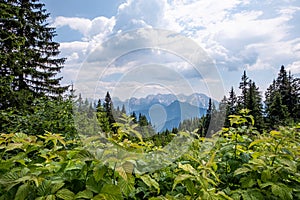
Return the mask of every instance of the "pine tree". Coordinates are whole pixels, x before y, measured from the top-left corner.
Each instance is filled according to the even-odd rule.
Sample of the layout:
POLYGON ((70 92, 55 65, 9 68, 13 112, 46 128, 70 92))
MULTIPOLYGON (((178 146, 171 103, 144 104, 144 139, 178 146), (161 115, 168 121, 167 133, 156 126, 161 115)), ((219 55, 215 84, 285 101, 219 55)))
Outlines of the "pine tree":
POLYGON ((122 106, 121 112, 122 114, 126 114, 126 111, 124 103, 122 106))
POLYGON ((44 4, 38 2, 38 0, 3 0, 0 4, 1 15, 0 18, 0 36, 1 40, 0 45, 0 67, 1 82, 5 82, 10 88, 9 93, 15 95, 12 97, 6 96, 6 98, 0 106, 3 108, 15 106, 19 107, 25 103, 30 103, 30 97, 48 96, 55 97, 62 95, 68 88, 60 86, 61 77, 56 77, 62 68, 66 58, 56 58, 60 52, 58 51, 59 44, 52 41, 55 34, 55 29, 50 27, 46 21, 49 15, 44 8, 44 4))
POLYGON ((289 115, 287 106, 283 104, 281 95, 279 91, 275 91, 273 95, 273 99, 270 104, 267 111, 268 112, 267 121, 270 127, 274 127, 280 125, 287 125, 289 115))
POLYGON ((206 112, 206 114, 203 121, 203 130, 205 135, 210 135, 209 131, 213 111, 213 106, 211 98, 209 100, 208 108, 206 112))
POLYGON ((114 122, 115 124, 115 120, 113 114, 114 110, 112 100, 110 95, 108 91, 105 97, 104 108, 104 109, 107 115, 109 122, 111 125, 112 127, 114 122))
POLYGON ((100 99, 99 99, 97 103, 96 109, 96 113, 97 119, 99 123, 99 125, 102 131, 106 133, 108 133, 112 130, 111 129, 108 117, 107 118, 107 113, 105 111, 100 99))
POLYGON ((229 93, 228 103, 229 105, 228 115, 231 115, 236 114, 237 110, 237 99, 236 95, 234 91, 234 88, 232 87, 229 93))
POLYGON ((139 126, 143 127, 144 126, 148 126, 149 124, 149 123, 145 115, 142 115, 140 112, 139 114, 139 119, 138 120, 139 126))
POLYGON ((292 85, 293 91, 292 96, 293 94, 293 100, 292 105, 294 105, 292 112, 292 115, 297 123, 298 122, 300 121, 300 78, 295 78, 294 80, 293 78, 292 85))
POLYGON ((287 124, 287 122, 295 121, 299 121, 299 83, 297 83, 297 79, 294 79, 290 72, 288 74, 283 66, 281 66, 278 76, 268 88, 265 94, 266 98, 265 102, 266 108, 266 121, 271 124, 273 119, 277 121, 278 125, 282 125, 287 124), (282 121, 278 120, 280 117, 282 121))
POLYGON ((239 89, 241 89, 241 96, 239 98, 239 110, 247 107, 246 103, 247 101, 247 95, 249 83, 249 82, 248 78, 249 79, 246 74, 246 72, 245 70, 241 79, 240 86, 239 84, 239 89))
POLYGON ((280 92, 282 99, 283 106, 284 105, 286 105, 288 109, 288 112, 291 113, 293 105, 291 104, 292 99, 291 95, 292 91, 291 84, 292 80, 289 80, 293 78, 291 77, 289 77, 286 70, 285 71, 285 67, 282 65, 277 78, 276 81, 277 87, 279 92, 280 92))
POLYGON ((255 127, 260 131, 262 131, 264 127, 263 115, 263 111, 262 98, 259 91, 259 90, 258 86, 257 88, 255 82, 252 82, 250 79, 249 84, 249 88, 246 105, 246 108, 250 110, 250 112, 249 114, 253 116, 255 123, 255 127))
POLYGON ((134 111, 131 115, 131 117, 134 119, 132 121, 135 123, 137 123, 137 117, 135 112, 134 111))
POLYGON ((101 104, 101 100, 100 98, 97 102, 96 108, 96 112, 102 112, 103 111, 102 102, 101 104))
POLYGON ((291 73, 290 71, 289 74, 288 79, 289 83, 289 89, 288 94, 290 95, 288 99, 288 109, 290 113, 290 115, 296 123, 300 121, 300 78, 294 78, 291 73))
POLYGON ((229 116, 232 115, 237 114, 237 98, 233 87, 231 87, 231 89, 229 93, 229 98, 227 99, 225 95, 224 99, 221 102, 219 110, 222 112, 226 112, 225 113, 225 121, 224 125, 225 127, 229 127, 230 125, 229 116), (224 108, 224 111, 223 110, 224 108))

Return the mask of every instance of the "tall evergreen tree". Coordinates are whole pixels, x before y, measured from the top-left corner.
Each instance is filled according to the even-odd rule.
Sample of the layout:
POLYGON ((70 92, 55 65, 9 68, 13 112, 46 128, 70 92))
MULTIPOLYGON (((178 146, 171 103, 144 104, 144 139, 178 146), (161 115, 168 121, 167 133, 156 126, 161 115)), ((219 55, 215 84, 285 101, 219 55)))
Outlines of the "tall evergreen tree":
POLYGON ((267 122, 270 127, 274 127, 280 125, 287 125, 289 115, 287 106, 283 104, 281 95, 279 91, 275 91, 273 94, 273 98, 268 107, 267 108, 267 112, 268 114, 266 120, 267 122))
POLYGON ((241 96, 239 98, 239 109, 242 109, 247 107, 246 103, 247 101, 247 95, 249 83, 249 78, 248 78, 245 70, 244 73, 243 73, 239 87, 240 90, 241 88, 241 96))
POLYGON ((7 95, 0 107, 3 108, 13 106, 19 106, 24 104, 24 99, 28 100, 30 96, 34 97, 47 95, 48 96, 57 97, 66 91, 67 87, 60 86, 60 81, 63 77, 56 77, 62 68, 65 58, 56 58, 60 52, 58 51, 59 44, 52 41, 55 34, 55 29, 50 27, 46 21, 49 15, 44 8, 44 5, 37 0, 1 0, 0 7, 1 12, 0 21, 0 69, 1 82, 5 82, 9 88, 10 93, 17 96, 11 97, 7 95))
POLYGON ((100 99, 99 99, 97 103, 96 110, 96 114, 98 122, 99 122, 99 126, 100 126, 102 131, 106 133, 109 133, 111 131, 111 127, 109 121, 109 119, 108 119, 106 111, 105 111, 100 99))
POLYGON ((122 114, 126 114, 126 111, 124 103, 122 106, 121 113, 122 114))
POLYGON ((266 98, 265 102, 266 108, 266 121, 270 123, 274 120, 277 120, 278 125, 282 125, 287 124, 287 121, 291 122, 292 121, 299 121, 299 83, 296 78, 295 80, 289 71, 289 75, 283 66, 281 66, 278 76, 268 88, 265 94, 266 98))
POLYGON ((255 127, 259 128, 257 129, 261 131, 262 131, 264 126, 263 115, 263 111, 262 98, 258 87, 256 87, 256 84, 250 80, 249 83, 249 89, 247 99, 246 106, 250 111, 250 113, 249 114, 253 116, 255 121, 255 127))
POLYGON ((292 112, 292 116, 294 117, 295 121, 299 122, 300 120, 300 78, 294 78, 292 82, 292 86, 293 90, 292 94, 293 96, 293 100, 292 105, 294 105, 292 112))
POLYGON ((134 119, 132 121, 135 123, 137 123, 137 117, 135 112, 134 111, 131 115, 131 117, 134 119))
POLYGON ((292 72, 289 72, 288 79, 289 86, 288 88, 288 92, 289 96, 287 99, 287 105, 290 115, 296 123, 300 121, 300 78, 294 78, 291 73, 292 72))
POLYGON ((210 135, 209 131, 210 125, 211 120, 213 111, 213 106, 211 98, 209 100, 208 108, 206 112, 206 114, 203 121, 203 130, 205 135, 210 135))
POLYGON ((232 87, 229 93, 228 103, 229 107, 229 109, 228 114, 231 115, 236 114, 237 110, 237 99, 236 95, 234 91, 234 88, 232 87))
POLYGON ((220 105, 219 109, 221 112, 225 112, 225 121, 224 126, 226 127, 230 127, 229 116, 237 113, 237 98, 233 87, 231 87, 231 89, 229 93, 229 97, 227 100, 226 96, 225 96, 220 105))
POLYGON ((144 126, 148 126, 149 124, 149 123, 145 115, 142 115, 140 112, 139 114, 139 119, 138 120, 139 126, 143 127, 144 126))
POLYGON ((114 113, 114 109, 111 97, 108 91, 105 97, 104 107, 104 111, 106 112, 109 122, 112 128, 113 124, 113 123, 117 122, 115 121, 113 113, 114 113))
POLYGON ((292 111, 292 106, 293 108, 292 101, 292 90, 291 86, 292 78, 291 76, 289 77, 286 70, 285 71, 285 67, 282 65, 277 78, 276 81, 277 89, 280 93, 282 98, 282 101, 283 105, 286 105, 288 109, 288 112, 291 113, 292 111))

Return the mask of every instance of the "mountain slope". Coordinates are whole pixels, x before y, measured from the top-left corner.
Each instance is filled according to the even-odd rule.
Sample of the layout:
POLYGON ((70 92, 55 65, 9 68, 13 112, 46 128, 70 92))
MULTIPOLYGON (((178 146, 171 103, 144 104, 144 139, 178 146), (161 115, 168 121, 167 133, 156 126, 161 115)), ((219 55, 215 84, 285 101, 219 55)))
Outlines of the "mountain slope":
MULTIPOLYGON (((204 94, 197 93, 187 96, 182 94, 177 96, 172 94, 165 94, 149 95, 144 98, 131 98, 128 100, 122 101, 116 98, 113 101, 115 107, 119 107, 121 108, 124 104, 128 114, 135 112, 137 116, 141 113, 146 116, 149 121, 150 121, 157 131, 162 131, 166 129, 171 129, 175 127, 178 127, 179 123, 185 119, 188 119, 196 117, 200 117, 205 114, 208 106, 209 97, 204 94)), ((213 101, 217 106, 218 102, 213 101)))

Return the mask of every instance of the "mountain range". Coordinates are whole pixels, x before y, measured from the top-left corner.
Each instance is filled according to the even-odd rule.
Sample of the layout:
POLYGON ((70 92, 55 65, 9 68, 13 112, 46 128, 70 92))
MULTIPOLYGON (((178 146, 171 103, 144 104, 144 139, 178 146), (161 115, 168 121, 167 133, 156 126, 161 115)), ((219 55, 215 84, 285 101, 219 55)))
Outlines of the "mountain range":
MULTIPOLYGON (((178 127, 181 121, 197 117, 201 117, 205 114, 208 107, 209 98, 206 94, 195 93, 191 95, 186 95, 182 94, 178 95, 170 94, 163 94, 149 95, 144 98, 137 98, 133 97, 124 101, 117 98, 113 98, 113 103, 116 108, 118 107, 121 108, 124 104, 127 114, 132 114, 134 111, 137 116, 140 114, 145 115, 154 127, 156 131, 160 132, 168 129, 170 130, 175 127, 178 127)), ((219 102, 213 100, 216 106, 219 102)))

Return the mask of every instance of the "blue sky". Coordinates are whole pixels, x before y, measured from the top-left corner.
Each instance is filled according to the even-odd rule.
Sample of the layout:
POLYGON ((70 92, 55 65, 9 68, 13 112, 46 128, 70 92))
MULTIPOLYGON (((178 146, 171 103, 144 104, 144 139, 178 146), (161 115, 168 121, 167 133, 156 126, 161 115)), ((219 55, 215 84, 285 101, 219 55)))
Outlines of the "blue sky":
POLYGON ((238 86, 243 70, 247 70, 248 76, 264 91, 276 76, 281 65, 285 65, 287 69, 298 77, 300 73, 300 0, 228 0, 224 1, 210 0, 111 0, 42 0, 46 5, 47 11, 51 13, 49 23, 55 27, 58 35, 55 40, 61 43, 61 55, 68 58, 63 71, 64 83, 75 83, 78 92, 84 93, 88 96, 102 97, 107 90, 123 99, 135 96, 144 96, 150 93, 174 93, 174 94, 199 92, 208 94, 219 100, 227 93, 232 85, 238 91, 238 86))

